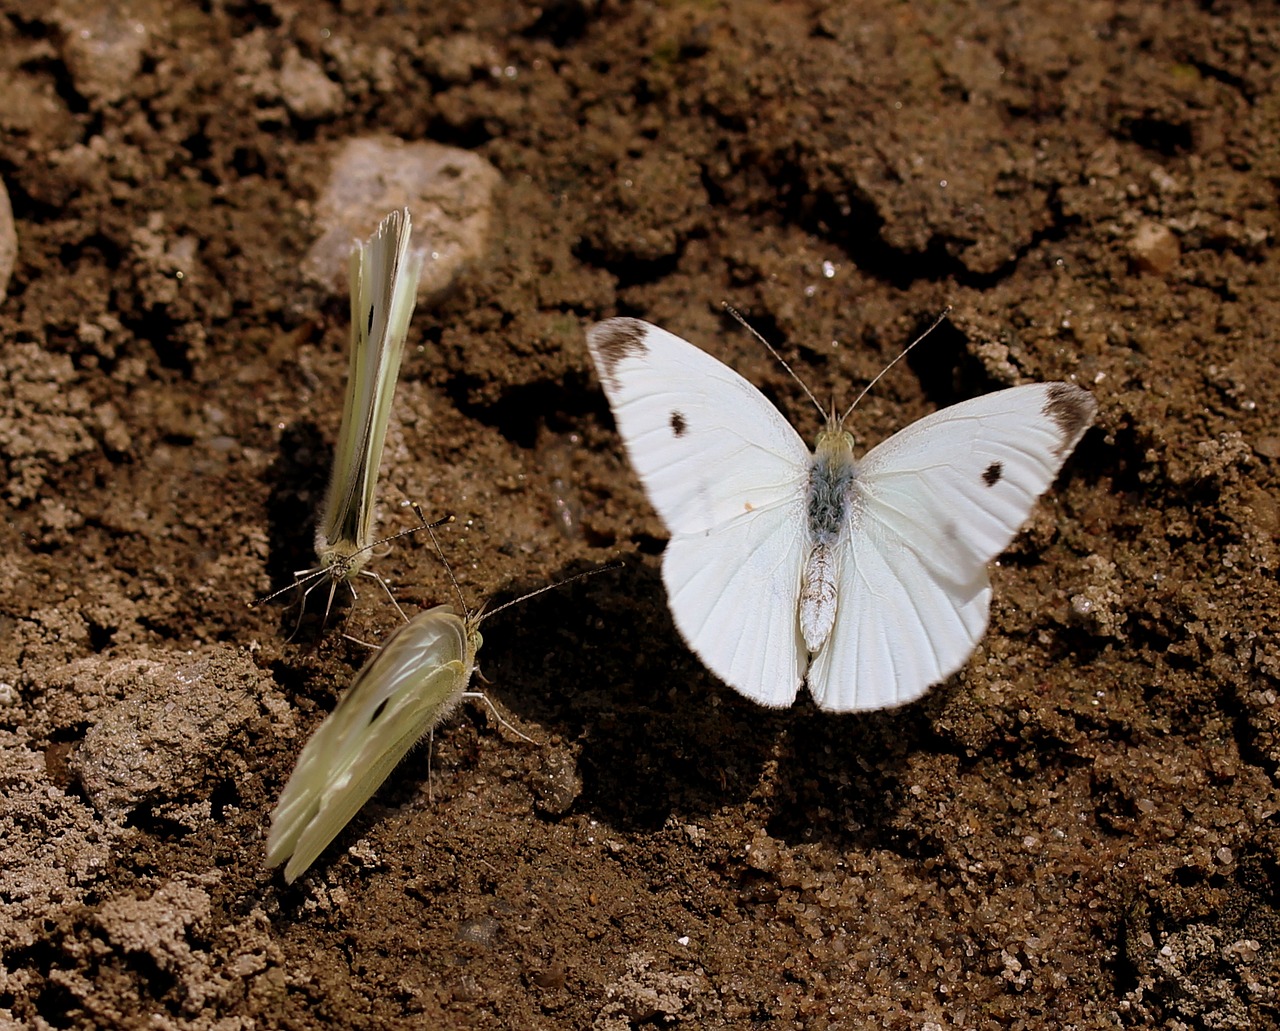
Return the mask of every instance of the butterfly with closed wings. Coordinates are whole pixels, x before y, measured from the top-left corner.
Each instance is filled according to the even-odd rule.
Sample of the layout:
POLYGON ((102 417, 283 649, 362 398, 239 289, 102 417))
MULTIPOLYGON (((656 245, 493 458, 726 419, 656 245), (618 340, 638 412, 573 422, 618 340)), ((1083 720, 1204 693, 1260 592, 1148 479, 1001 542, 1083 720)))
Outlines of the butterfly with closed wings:
POLYGON ((423 611, 401 626, 358 673, 350 688, 306 744, 272 814, 266 852, 268 868, 285 862, 285 880, 290 883, 305 871, 382 784, 415 744, 449 716, 466 692, 482 642, 479 630, 481 615, 458 615, 450 605, 442 605, 423 611))
MULTIPOLYGON (((613 568, 613 564, 581 572, 488 609, 471 613, 461 601, 461 591, 446 563, 463 615, 449 605, 439 605, 419 613, 396 630, 357 674, 347 692, 306 743, 272 813, 266 848, 266 866, 273 867, 285 862, 284 879, 290 883, 304 873, 378 789, 412 748, 450 715, 462 698, 483 697, 501 724, 525 740, 532 740, 506 722, 483 693, 468 691, 483 641, 479 626, 490 617, 544 593, 613 568)), ((435 540, 432 523, 425 527, 435 540)))
POLYGON ((927 415, 856 459, 844 415, 832 414, 811 453, 796 431, 755 386, 706 352, 657 326, 632 318, 611 318, 587 331, 587 344, 633 466, 671 535, 662 559, 662 574, 675 624, 689 646, 711 671, 743 695, 769 707, 789 706, 805 681, 819 709, 839 712, 905 705, 964 666, 986 628, 991 596, 987 566, 1005 550, 1094 418, 1097 404, 1085 390, 1066 382, 1031 384, 997 391, 927 415))
MULTIPOLYGON (((303 586, 302 609, 312 590, 326 579, 329 583, 326 620, 339 584, 344 582, 355 596, 354 578, 366 575, 387 586, 377 574, 364 568, 375 548, 421 527, 374 541, 377 481, 398 376, 425 252, 410 249, 411 219, 407 208, 390 212, 367 241, 354 245, 349 262, 351 327, 347 386, 330 481, 315 533, 316 568, 294 572, 294 583, 263 597, 256 604, 264 603, 296 587, 303 586)), ((298 627, 304 613, 299 609, 298 627)))

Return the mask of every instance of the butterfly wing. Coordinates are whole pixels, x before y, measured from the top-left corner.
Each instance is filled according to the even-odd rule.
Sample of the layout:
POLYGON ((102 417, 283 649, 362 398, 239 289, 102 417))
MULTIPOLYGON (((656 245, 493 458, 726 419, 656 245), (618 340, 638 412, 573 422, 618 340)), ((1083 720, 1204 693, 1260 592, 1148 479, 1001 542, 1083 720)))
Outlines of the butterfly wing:
POLYGON ((1008 545, 1093 419, 1097 406, 1090 394, 1068 383, 1049 383, 1010 388, 955 405, 917 421, 872 450, 858 465, 841 564, 836 618, 829 638, 813 660, 807 681, 818 705, 833 712, 904 705, 962 667, 986 627, 990 597, 986 568, 1008 545))
POLYGON ((672 535, 710 531, 743 514, 792 498, 807 473, 811 455, 798 434, 759 390, 730 368, 687 341, 644 321, 617 317, 592 326, 587 333, 588 346, 631 461, 651 500, 672 535))
POLYGON ((893 532, 873 522, 844 558, 838 587, 835 620, 824 646, 813 656, 808 675, 809 688, 819 708, 839 712, 893 707, 911 702, 964 665, 986 628, 991 593, 985 564, 969 570, 969 578, 941 575, 893 532))
POLYGON ((742 516, 705 532, 672 536, 665 551, 661 568, 670 610, 682 637, 710 670, 744 696, 766 706, 785 707, 793 703, 804 677, 808 656, 796 617, 806 536, 802 506, 786 501, 742 516))
POLYGON ((715 674, 743 694, 769 705, 789 705, 800 683, 807 657, 798 643, 795 617, 805 536, 803 492, 812 456, 796 432, 758 389, 724 364, 683 339, 641 320, 616 318, 589 328, 587 343, 633 466, 672 536, 663 558, 663 576, 674 621, 687 643, 715 674))
POLYGON ((475 650, 465 622, 448 606, 440 606, 421 613, 399 629, 357 674, 350 688, 306 744, 274 810, 267 842, 267 867, 286 861, 285 878, 290 882, 303 873, 378 788, 413 745, 449 714, 465 689, 475 662, 475 650))
MULTIPOLYGON (((348 375, 342 422, 335 452, 331 479, 317 529, 316 548, 322 564, 329 565, 334 559, 345 560, 371 543, 376 485, 387 426, 423 260, 421 252, 409 252, 411 222, 407 208, 389 213, 368 242, 355 246, 350 259, 351 342, 348 375)), ((359 562, 344 565, 343 575, 354 576, 359 562)))

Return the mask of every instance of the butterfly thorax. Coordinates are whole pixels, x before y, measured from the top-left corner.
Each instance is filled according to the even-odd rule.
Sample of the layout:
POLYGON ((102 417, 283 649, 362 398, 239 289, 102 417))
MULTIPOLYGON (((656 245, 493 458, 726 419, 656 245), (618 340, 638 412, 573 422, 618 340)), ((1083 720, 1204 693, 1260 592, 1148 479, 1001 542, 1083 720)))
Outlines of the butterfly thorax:
POLYGON ((819 436, 810 471, 806 494, 806 509, 809 551, 803 566, 800 593, 799 616, 802 633, 809 653, 816 653, 826 641, 836 616, 839 543, 848 523, 850 497, 857 474, 857 464, 853 456, 853 438, 834 421, 819 436))

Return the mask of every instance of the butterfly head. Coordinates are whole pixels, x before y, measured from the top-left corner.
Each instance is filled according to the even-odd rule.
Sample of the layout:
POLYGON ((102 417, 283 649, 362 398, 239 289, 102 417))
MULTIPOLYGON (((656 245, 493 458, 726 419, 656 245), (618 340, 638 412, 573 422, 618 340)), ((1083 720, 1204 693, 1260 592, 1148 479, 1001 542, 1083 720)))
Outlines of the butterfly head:
POLYGON ((833 411, 828 417, 826 425, 818 436, 814 454, 829 461, 846 455, 851 461, 854 444, 853 434, 844 429, 844 416, 833 411))
POLYGON ((322 536, 317 535, 316 547, 321 569, 335 581, 354 579, 368 561, 370 545, 361 546, 352 539, 343 538, 330 542, 322 536))

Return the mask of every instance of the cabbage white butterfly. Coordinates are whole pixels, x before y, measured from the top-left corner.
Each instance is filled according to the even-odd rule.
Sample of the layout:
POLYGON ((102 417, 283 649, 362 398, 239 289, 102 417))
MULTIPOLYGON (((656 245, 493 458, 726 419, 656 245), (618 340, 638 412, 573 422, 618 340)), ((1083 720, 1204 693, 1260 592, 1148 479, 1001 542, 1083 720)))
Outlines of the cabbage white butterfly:
POLYGON ((746 697, 766 706, 789 706, 805 680, 819 708, 835 712, 899 706, 917 698, 965 664, 986 628, 991 592, 986 566, 1004 550, 1094 418, 1097 404, 1087 392, 1069 383, 1028 384, 987 394, 928 415, 857 458, 843 417, 832 412, 813 452, 765 396, 736 372, 687 341, 641 320, 615 317, 587 330, 587 344, 633 466, 670 534, 661 571, 674 621, 688 645, 712 672, 746 697))
POLYGON ((458 615, 450 605, 442 605, 423 611, 398 628, 356 676, 346 694, 307 742, 272 814, 265 861, 269 868, 286 861, 284 877, 290 883, 303 873, 379 787, 416 742, 450 715, 466 691, 482 641, 479 629, 482 615, 458 615))
MULTIPOLYGON (((272 814, 265 864, 270 868, 286 861, 284 877, 290 883, 303 873, 379 787, 413 746, 451 713, 463 697, 485 697, 467 690, 482 642, 479 626, 484 620, 512 606, 574 581, 615 567, 611 565, 587 571, 527 593, 487 611, 458 615, 451 605, 441 605, 422 612, 397 629, 355 677, 348 691, 306 744, 272 814)), ((529 740, 494 711, 500 721, 524 740, 529 740)))
MULTIPOLYGON (((319 567, 294 573, 296 582, 259 600, 267 601, 298 585, 327 578, 331 582, 326 616, 338 584, 346 581, 355 596, 352 580, 362 572, 382 582, 375 573, 362 570, 373 547, 384 542, 373 539, 377 479, 391 407, 423 262, 422 251, 409 251, 411 224, 408 208, 390 212, 367 242, 354 246, 349 263, 351 334, 347 387, 330 480, 314 538, 319 567)), ((312 583, 304 592, 302 606, 316 584, 312 583)))

